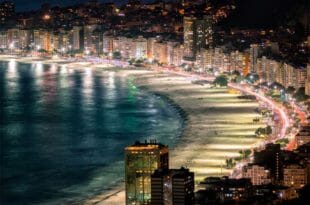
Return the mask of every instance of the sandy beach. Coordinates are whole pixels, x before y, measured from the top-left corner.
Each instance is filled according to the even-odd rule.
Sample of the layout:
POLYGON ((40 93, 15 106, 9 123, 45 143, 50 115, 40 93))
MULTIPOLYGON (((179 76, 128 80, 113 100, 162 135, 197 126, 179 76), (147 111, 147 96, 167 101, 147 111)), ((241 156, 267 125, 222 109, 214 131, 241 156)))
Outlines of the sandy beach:
MULTIPOLYGON (((120 70, 115 73, 124 77, 131 76, 138 87, 149 90, 151 92, 166 96, 181 108, 187 114, 187 121, 182 135, 176 147, 170 149, 170 168, 178 168, 183 165, 195 172, 195 179, 197 183, 206 177, 211 176, 218 176, 229 175, 231 171, 225 168, 225 160, 226 158, 239 156, 238 150, 251 148, 255 147, 262 139, 255 137, 254 133, 257 128, 263 126, 262 123, 253 123, 253 119, 262 117, 254 110, 260 105, 256 101, 238 98, 242 94, 229 92, 229 88, 208 88, 204 86, 192 83, 192 79, 169 73, 160 73, 148 70, 120 70)), ((93 204, 100 205, 106 204, 113 205, 120 205, 125 203, 124 185, 120 184, 119 186, 109 192, 87 200, 82 203, 89 205, 93 204)), ((74 68, 81 67, 104 68, 104 65, 93 65, 89 63, 66 63, 66 66, 74 68)), ((56 61, 49 60, 41 63, 53 63, 61 65, 65 62, 60 60, 56 61)), ((18 61, 31 63, 32 58, 24 59, 18 61)))
MULTIPOLYGON (((254 136, 255 129, 263 125, 260 123, 254 124, 252 119, 262 117, 254 111, 259 106, 256 101, 237 98, 242 94, 231 94, 227 88, 210 88, 192 83, 190 79, 181 76, 165 73, 157 73, 153 71, 133 70, 118 71, 118 75, 127 76, 134 76, 136 84, 142 88, 167 97, 182 108, 187 115, 188 120, 185 127, 183 134, 176 147, 170 150, 170 167, 177 168, 181 166, 186 166, 195 172, 195 179, 197 183, 206 177, 211 176, 218 176, 229 175, 231 170, 225 169, 225 160, 226 158, 239 156, 238 150, 253 148, 262 140, 254 136)), ((124 191, 111 191, 110 193, 99 196, 84 203, 88 205, 93 204, 125 204, 124 199, 125 195, 124 191)))

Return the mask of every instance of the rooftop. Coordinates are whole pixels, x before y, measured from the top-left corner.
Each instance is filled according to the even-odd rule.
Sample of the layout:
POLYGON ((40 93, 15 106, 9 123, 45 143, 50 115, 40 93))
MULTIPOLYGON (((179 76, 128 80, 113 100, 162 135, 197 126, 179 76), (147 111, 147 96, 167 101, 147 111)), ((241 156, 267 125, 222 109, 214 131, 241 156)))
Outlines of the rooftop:
POLYGON ((132 145, 129 146, 124 149, 128 151, 143 150, 148 150, 167 148, 166 149, 169 147, 166 145, 162 145, 164 144, 159 143, 155 140, 151 140, 149 141, 145 140, 144 142, 137 141, 132 145))

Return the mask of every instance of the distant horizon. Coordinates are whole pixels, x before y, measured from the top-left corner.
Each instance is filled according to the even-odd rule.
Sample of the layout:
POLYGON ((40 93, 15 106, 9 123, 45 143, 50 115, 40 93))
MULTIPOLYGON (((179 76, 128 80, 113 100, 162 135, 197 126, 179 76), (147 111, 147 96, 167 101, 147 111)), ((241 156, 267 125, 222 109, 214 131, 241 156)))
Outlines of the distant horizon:
MULTIPOLYGON (((52 6, 59 6, 63 7, 67 6, 71 6, 87 2, 90 0, 9 0, 15 4, 16 10, 18 12, 24 12, 36 10, 40 9, 41 5, 46 3, 51 5, 52 6)), ((98 0, 99 2, 104 3, 114 2, 115 4, 120 5, 125 3, 129 1, 127 0, 98 0)), ((142 0, 140 1, 148 3, 150 2, 154 2, 156 0, 142 0)), ((1 0, 0 3, 4 2, 4 0, 1 0)))

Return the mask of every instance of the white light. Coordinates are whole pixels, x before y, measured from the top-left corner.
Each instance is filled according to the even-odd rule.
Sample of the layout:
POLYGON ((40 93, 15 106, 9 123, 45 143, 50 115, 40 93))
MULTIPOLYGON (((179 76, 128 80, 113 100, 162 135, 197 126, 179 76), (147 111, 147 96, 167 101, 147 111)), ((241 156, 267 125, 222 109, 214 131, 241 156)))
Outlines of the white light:
POLYGON ((10 43, 9 47, 11 48, 9 49, 13 49, 14 47, 14 42, 10 43))

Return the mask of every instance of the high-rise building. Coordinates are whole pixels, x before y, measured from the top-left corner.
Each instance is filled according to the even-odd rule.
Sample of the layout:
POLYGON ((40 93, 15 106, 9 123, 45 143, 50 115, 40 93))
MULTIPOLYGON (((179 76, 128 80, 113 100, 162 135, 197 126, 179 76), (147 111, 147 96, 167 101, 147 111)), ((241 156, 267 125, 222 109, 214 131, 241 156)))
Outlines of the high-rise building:
POLYGON ((147 57, 147 39, 146 39, 141 36, 138 37, 138 38, 134 40, 135 47, 134 58, 139 59, 146 59, 147 57))
POLYGON ((75 50, 83 50, 84 48, 84 31, 82 27, 78 26, 74 26, 72 32, 72 49, 75 50))
POLYGON ((149 204, 151 200, 151 176, 153 172, 157 169, 169 169, 168 152, 168 147, 166 146, 151 140, 150 142, 146 142, 142 143, 137 141, 134 145, 129 146, 125 148, 125 174, 126 196, 126 205, 140 205, 149 204))
POLYGON ((58 31, 53 33, 52 38, 52 45, 53 49, 58 50, 61 52, 71 52, 72 50, 76 50, 72 47, 73 42, 73 38, 74 32, 71 31, 71 32, 68 31, 63 29, 59 29, 58 31))
POLYGON ((270 83, 273 83, 277 81, 277 79, 280 63, 278 61, 271 59, 266 58, 265 61, 265 67, 266 81, 270 83))
POLYGON ((27 47, 30 46, 31 43, 33 38, 33 34, 31 30, 23 29, 21 29, 19 33, 19 45, 21 49, 22 47, 22 49, 27 47))
POLYGON ((115 49, 115 51, 119 51, 120 52, 123 59, 127 59, 134 58, 135 54, 135 52, 136 48, 134 43, 133 42, 133 38, 122 37, 118 37, 118 38, 113 40, 113 49, 115 49))
POLYGON ((104 34, 103 37, 103 53, 108 54, 112 53, 113 51, 113 38, 114 40, 113 36, 110 36, 106 34, 104 34))
POLYGON ((302 165, 295 163, 291 164, 288 164, 284 166, 284 179, 283 181, 285 186, 292 187, 296 189, 300 189, 308 183, 307 180, 307 172, 308 170, 306 165, 302 165))
POLYGON ((147 41, 147 58, 151 61, 155 60, 154 59, 154 45, 157 41, 159 39, 153 38, 148 38, 147 41))
POLYGON ((10 45, 14 46, 14 48, 18 48, 20 47, 19 43, 20 45, 20 29, 16 28, 11 28, 13 29, 8 29, 7 33, 8 33, 7 37, 8 42, 7 42, 10 48, 10 45))
POLYGON ((2 1, 4 2, 0 2, 0 25, 3 24, 7 23, 8 19, 15 13, 15 4, 9 1, 2 1))
POLYGON ((257 74, 257 60, 259 52, 259 48, 257 44, 251 44, 250 47, 250 71, 252 72, 256 72, 257 74))
POLYGON ((202 49, 209 47, 212 43, 213 39, 213 21, 212 16, 206 15, 201 18, 192 17, 192 16, 188 17, 184 17, 183 21, 184 35, 184 58, 187 59, 195 59, 196 53, 202 49))
POLYGON ((297 146, 298 147, 304 144, 306 144, 310 142, 310 126, 302 126, 300 130, 296 136, 297 146))
POLYGON ((6 31, 7 35, 6 34, 7 42, 7 46, 5 47, 12 47, 15 49, 22 49, 30 45, 31 42, 32 32, 29 30, 17 28, 11 28, 6 31))
POLYGON ((295 79, 294 75, 295 77, 294 72, 294 67, 292 65, 285 63, 283 65, 285 76, 285 82, 284 82, 285 84, 284 85, 286 88, 290 86, 294 87, 295 82, 294 77, 295 79))
POLYGON ((154 45, 154 60, 156 60, 159 62, 157 63, 166 64, 168 63, 167 43, 165 42, 155 42, 154 45))
POLYGON ((84 27, 84 32, 83 30, 84 36, 84 50, 90 52, 97 53, 97 50, 98 42, 94 41, 96 40, 95 30, 98 29, 98 25, 87 25, 85 26, 84 27))
POLYGON ((167 59, 168 65, 173 65, 174 55, 177 55, 177 52, 175 52, 175 49, 177 49, 178 44, 179 46, 178 42, 173 41, 169 41, 168 43, 167 41, 167 59))
POLYGON ((177 66, 181 66, 183 61, 184 52, 184 48, 183 44, 178 44, 180 45, 176 45, 173 50, 173 55, 171 64, 177 66))
POLYGON ((205 48, 212 44, 213 40, 213 21, 212 16, 206 15, 202 17, 204 18, 197 19, 195 20, 194 29, 195 29, 194 32, 196 41, 195 50, 198 51, 201 49, 205 48))
POLYGON ((43 49, 47 51, 51 51, 52 48, 51 43, 51 36, 52 38, 51 32, 50 32, 46 30, 34 30, 34 45, 37 50, 43 49))
POLYGON ((272 181, 272 183, 279 183, 283 178, 283 156, 282 152, 280 148, 280 144, 267 144, 264 150, 263 150, 259 152, 254 151, 254 163, 257 164, 262 164, 264 165, 266 169, 270 170, 270 177, 272 181))
POLYGON ((242 178, 247 178, 251 179, 252 184, 255 185, 262 185, 271 183, 270 173, 269 170, 262 166, 254 164, 249 164, 251 165, 244 166, 242 172, 242 178))
POLYGON ((8 39, 7 35, 7 31, 0 31, 0 49, 7 49, 8 48, 7 45, 7 39, 8 39))
POLYGON ((296 68, 294 69, 295 81, 294 86, 296 89, 297 90, 302 87, 305 87, 306 80, 307 74, 306 68, 302 67, 300 68, 296 68))
POLYGON ((189 169, 182 168, 178 169, 159 169, 154 172, 151 177, 151 205, 187 205, 194 204, 194 173, 189 171, 189 169))
POLYGON ((310 96, 310 64, 307 64, 307 72, 306 70, 307 74, 305 85, 305 94, 309 96, 310 96))
POLYGON ((196 41, 194 32, 195 28, 195 24, 196 18, 194 17, 184 17, 183 22, 183 26, 184 32, 183 30, 184 40, 184 57, 190 59, 195 57, 195 43, 196 41))

